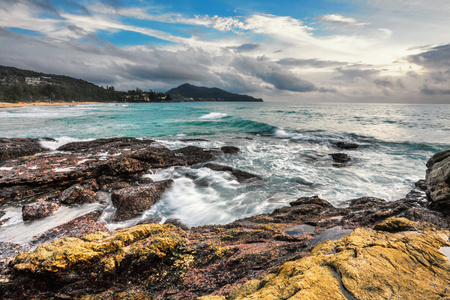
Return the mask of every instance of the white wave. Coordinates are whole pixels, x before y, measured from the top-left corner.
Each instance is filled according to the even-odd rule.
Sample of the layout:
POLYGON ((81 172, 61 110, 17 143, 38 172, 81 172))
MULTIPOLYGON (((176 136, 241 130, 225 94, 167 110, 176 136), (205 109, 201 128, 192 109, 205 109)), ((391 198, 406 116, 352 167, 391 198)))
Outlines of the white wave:
POLYGON ((49 140, 41 139, 40 142, 41 146, 45 148, 49 149, 53 151, 62 146, 63 145, 73 142, 89 141, 94 139, 81 139, 70 137, 64 136, 62 137, 52 139, 54 140, 49 140))
POLYGON ((274 137, 282 139, 302 140, 307 140, 311 138, 309 138, 303 135, 296 133, 292 133, 280 128, 279 128, 275 131, 274 136, 274 137))
POLYGON ((199 118, 199 119, 206 120, 216 120, 224 118, 228 116, 227 114, 223 113, 212 112, 212 113, 207 114, 200 117, 199 118))

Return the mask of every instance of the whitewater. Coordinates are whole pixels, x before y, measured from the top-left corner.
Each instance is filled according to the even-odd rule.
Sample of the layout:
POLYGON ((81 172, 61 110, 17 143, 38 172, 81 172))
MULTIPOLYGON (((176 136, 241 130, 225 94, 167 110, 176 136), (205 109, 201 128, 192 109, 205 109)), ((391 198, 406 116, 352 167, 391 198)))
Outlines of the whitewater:
MULTIPOLYGON (((196 168, 179 167, 158 171, 153 170, 145 175, 155 180, 173 179, 175 183, 159 202, 137 219, 123 223, 113 223, 111 219, 112 209, 106 209, 103 217, 110 229, 129 226, 143 219, 154 217, 176 218, 191 226, 210 224, 225 224, 237 219, 272 211, 300 197, 317 195, 338 207, 345 207, 350 199, 367 196, 382 198, 391 201, 402 198, 413 188, 415 182, 425 177, 426 162, 435 153, 450 148, 450 105, 338 104, 217 103, 216 103, 166 103, 102 104, 44 107, 7 108, 0 110, 0 137, 49 137, 55 140, 42 140, 43 146, 53 150, 68 142, 92 140, 98 138, 126 136, 154 140, 172 150, 193 144, 207 149, 230 145, 239 147, 241 151, 238 155, 222 155, 215 162, 258 175, 262 180, 239 184, 231 174, 200 167, 196 168), (336 165, 330 155, 334 153, 345 153, 352 159, 344 165, 336 165), (357 149, 340 149, 335 145, 340 142, 359 144, 357 149)), ((93 204, 63 209, 43 223, 47 228, 97 208, 93 204)), ((21 204, 2 204, 0 210, 6 210, 11 220, 7 226, 21 226, 20 213, 21 204)), ((104 193, 105 203, 111 196, 104 193)))

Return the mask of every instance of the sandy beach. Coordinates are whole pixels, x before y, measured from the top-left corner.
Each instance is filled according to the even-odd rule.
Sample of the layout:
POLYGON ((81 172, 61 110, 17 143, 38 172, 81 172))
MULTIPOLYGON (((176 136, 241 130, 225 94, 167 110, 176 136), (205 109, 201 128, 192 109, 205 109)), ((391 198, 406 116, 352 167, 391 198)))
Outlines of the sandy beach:
POLYGON ((0 102, 0 108, 20 107, 33 106, 51 106, 70 105, 78 105, 95 104, 99 102, 50 102, 52 103, 44 102, 36 102, 28 103, 24 102, 14 103, 0 102))

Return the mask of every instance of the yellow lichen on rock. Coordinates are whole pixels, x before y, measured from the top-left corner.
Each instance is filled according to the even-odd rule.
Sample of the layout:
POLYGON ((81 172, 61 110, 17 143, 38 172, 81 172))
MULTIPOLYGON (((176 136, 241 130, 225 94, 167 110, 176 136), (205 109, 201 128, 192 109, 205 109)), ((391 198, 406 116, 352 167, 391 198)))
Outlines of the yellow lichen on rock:
POLYGON ((35 251, 22 253, 17 256, 13 262, 14 269, 18 271, 26 271, 34 273, 53 272, 64 272, 66 269, 79 266, 86 267, 92 264, 95 269, 98 265, 102 267, 102 272, 110 273, 114 271, 117 265, 128 256, 137 256, 141 259, 145 259, 150 255, 162 258, 171 250, 180 245, 184 240, 183 231, 172 225, 147 224, 133 227, 117 231, 111 234, 99 233, 95 233, 77 238, 64 238, 38 247, 35 251), (143 252, 147 252, 145 256, 143 252))
POLYGON ((227 299, 239 300, 264 299, 344 299, 352 298, 359 299, 439 299, 450 295, 450 260, 439 250, 443 246, 449 246, 450 231, 433 229, 407 220, 391 218, 376 230, 360 228, 341 239, 336 241, 327 241, 316 246, 312 251, 310 256, 299 260, 285 263, 272 278, 265 282, 252 280, 245 284, 228 295, 227 299), (391 231, 392 227, 396 233, 381 231, 382 228, 391 231))

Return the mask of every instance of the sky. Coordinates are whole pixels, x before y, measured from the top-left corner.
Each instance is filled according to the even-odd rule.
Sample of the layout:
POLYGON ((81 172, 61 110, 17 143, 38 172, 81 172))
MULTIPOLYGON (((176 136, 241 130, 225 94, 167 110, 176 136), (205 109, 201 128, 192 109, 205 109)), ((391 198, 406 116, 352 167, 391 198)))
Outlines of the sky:
POLYGON ((269 102, 368 102, 391 103, 450 103, 450 0, 313 0, 241 1, 159 0, 0 0, 0 65, 80 78, 104 86, 114 86, 117 90, 140 89, 164 92, 183 83, 209 87, 218 87, 231 92, 251 95, 269 102))

